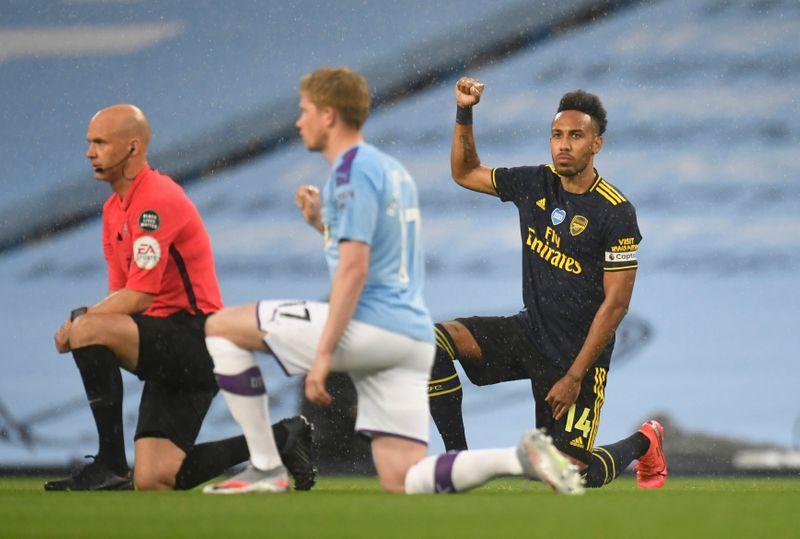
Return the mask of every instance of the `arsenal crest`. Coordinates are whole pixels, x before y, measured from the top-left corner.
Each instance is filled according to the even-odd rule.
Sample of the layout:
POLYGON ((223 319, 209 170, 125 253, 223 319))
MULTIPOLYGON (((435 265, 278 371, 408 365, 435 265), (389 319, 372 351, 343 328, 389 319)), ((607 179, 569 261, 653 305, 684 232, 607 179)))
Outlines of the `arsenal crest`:
POLYGON ((570 223, 570 233, 572 236, 576 236, 583 232, 586 228, 588 224, 588 220, 585 216, 577 215, 573 217, 570 223))

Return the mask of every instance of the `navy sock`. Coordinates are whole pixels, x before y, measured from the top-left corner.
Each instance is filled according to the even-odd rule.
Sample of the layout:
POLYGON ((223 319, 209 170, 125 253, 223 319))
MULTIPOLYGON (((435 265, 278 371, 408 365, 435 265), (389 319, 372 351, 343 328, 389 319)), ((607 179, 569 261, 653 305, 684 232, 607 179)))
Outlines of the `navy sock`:
POLYGON ((441 324, 435 324, 435 332, 437 345, 435 358, 428 389, 431 414, 447 450, 462 450, 467 449, 467 445, 463 421, 462 408, 463 395, 460 380, 454 365, 456 350, 451 337, 441 324))
POLYGON ((72 350, 72 354, 80 373, 98 433, 99 445, 97 459, 117 473, 126 473, 128 469, 125 452, 122 412, 123 391, 120 370, 116 356, 107 346, 92 345, 72 350))
POLYGON ((595 447, 591 453, 592 457, 584 473, 586 486, 590 488, 596 488, 607 484, 620 475, 632 461, 639 458, 648 450, 650 443, 648 438, 640 432, 636 432, 631 436, 613 444, 595 447))
MULTIPOLYGON (((231 467, 246 461, 249 457, 249 452, 244 435, 196 445, 187 454, 175 478, 175 490, 188 490, 218 476, 231 467)), ((288 439, 288 434, 284 426, 277 423, 272 426, 277 447, 281 453, 288 439)))
POLYGON ((236 437, 195 445, 187 454, 175 478, 175 490, 181 490, 190 489, 221 474, 227 469, 248 459, 249 453, 245 437, 241 435, 236 437))

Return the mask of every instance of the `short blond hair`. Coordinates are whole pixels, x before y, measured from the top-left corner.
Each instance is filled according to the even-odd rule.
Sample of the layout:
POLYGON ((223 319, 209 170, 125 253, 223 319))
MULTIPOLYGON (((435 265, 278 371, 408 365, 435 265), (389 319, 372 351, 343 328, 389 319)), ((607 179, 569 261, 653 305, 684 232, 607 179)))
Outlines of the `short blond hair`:
POLYGON ((370 96, 367 83, 363 76, 351 69, 344 67, 321 67, 301 78, 299 91, 318 108, 331 107, 337 110, 346 124, 356 129, 361 129, 368 117, 370 106, 370 96))

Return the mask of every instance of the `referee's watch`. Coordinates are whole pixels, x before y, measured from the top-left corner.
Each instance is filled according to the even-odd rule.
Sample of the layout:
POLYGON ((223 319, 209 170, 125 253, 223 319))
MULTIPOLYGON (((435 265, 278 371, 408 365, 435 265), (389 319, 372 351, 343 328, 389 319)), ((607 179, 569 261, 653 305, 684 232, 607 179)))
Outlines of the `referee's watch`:
POLYGON ((87 313, 88 309, 88 307, 83 306, 73 309, 70 313, 70 321, 72 322, 74 321, 79 317, 87 313))

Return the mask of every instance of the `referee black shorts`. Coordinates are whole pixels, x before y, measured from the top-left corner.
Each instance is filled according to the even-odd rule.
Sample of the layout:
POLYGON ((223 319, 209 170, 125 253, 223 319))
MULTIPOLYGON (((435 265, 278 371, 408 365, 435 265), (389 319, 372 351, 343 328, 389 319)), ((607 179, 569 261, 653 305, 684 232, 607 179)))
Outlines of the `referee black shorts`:
POLYGON ((131 315, 138 328, 140 341, 138 366, 135 374, 145 382, 140 404, 135 440, 147 437, 168 439, 186 452, 193 446, 207 412, 218 389, 213 371, 213 361, 206 350, 204 328, 206 315, 192 315, 182 310, 167 317, 156 317, 137 314, 131 315))
POLYGON ((607 369, 600 367, 591 368, 583 380, 577 400, 564 417, 557 421, 553 419, 551 406, 544 400, 554 384, 566 374, 566 369, 558 366, 540 354, 533 344, 524 317, 524 313, 507 317, 472 317, 456 319, 472 334, 481 351, 482 360, 459 359, 463 369, 470 381, 477 385, 489 385, 512 380, 530 379, 535 403, 536 428, 545 428, 559 450, 585 463, 589 463, 599 423, 600 412, 604 399, 607 369))

